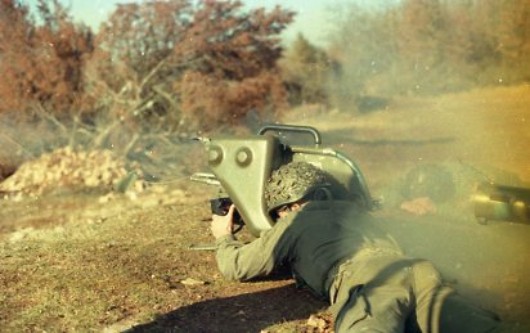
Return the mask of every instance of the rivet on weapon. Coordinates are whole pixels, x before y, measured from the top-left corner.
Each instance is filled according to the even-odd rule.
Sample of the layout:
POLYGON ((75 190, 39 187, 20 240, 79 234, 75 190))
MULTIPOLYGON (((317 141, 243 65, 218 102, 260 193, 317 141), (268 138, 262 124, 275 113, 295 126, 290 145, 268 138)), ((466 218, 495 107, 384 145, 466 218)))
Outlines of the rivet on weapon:
POLYGON ((250 164, 252 160, 252 153, 250 149, 246 147, 243 147, 238 150, 236 154, 236 162, 241 166, 246 166, 250 164))
POLYGON ((222 161, 223 157, 223 154, 221 148, 217 146, 213 146, 212 148, 211 146, 208 152, 208 162, 211 164, 218 164, 222 161))

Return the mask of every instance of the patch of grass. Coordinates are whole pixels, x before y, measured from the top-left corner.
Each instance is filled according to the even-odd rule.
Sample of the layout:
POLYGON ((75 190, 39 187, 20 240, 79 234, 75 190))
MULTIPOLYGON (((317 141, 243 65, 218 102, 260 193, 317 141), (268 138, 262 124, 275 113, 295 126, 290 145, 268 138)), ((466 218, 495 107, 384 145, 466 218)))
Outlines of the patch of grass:
POLYGON ((172 291, 178 288, 185 289, 178 281, 192 275, 195 279, 211 280, 212 276, 203 271, 199 271, 196 267, 207 267, 214 264, 211 253, 186 253, 186 242, 196 234, 198 238, 205 233, 197 222, 197 211, 177 210, 182 207, 156 207, 151 209, 125 212, 98 224, 84 224, 80 221, 69 223, 58 229, 37 230, 28 234, 24 240, 13 243, 3 243, 0 252, 0 283, 3 287, 0 326, 14 330, 26 327, 37 329, 82 330, 108 325, 132 317, 144 320, 155 315, 158 311, 186 303, 189 299, 176 296, 172 291))

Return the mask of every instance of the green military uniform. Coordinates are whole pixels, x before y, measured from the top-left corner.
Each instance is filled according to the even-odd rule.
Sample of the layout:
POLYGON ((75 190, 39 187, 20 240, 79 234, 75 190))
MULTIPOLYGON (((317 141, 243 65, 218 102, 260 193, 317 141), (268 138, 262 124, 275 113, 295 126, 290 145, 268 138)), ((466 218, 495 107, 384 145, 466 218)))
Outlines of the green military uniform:
POLYGON ((429 262, 406 257, 388 235, 378 228, 375 219, 369 214, 352 211, 351 202, 324 201, 309 203, 300 211, 278 220, 273 228, 262 233, 261 237, 244 246, 231 235, 217 239, 217 260, 220 271, 227 279, 244 280, 269 274, 281 264, 288 264, 297 280, 331 303, 331 310, 335 317, 336 332, 469 332, 489 332, 497 326, 498 322, 491 314, 468 304, 455 296, 450 288, 443 286, 439 274, 429 262))

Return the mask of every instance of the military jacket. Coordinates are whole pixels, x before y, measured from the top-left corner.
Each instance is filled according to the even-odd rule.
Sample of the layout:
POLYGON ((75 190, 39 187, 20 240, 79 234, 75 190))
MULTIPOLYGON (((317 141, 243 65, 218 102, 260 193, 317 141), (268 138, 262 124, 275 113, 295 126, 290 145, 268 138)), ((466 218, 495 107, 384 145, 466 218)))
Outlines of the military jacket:
POLYGON ((360 254, 380 251, 389 252, 401 252, 389 236, 374 223, 373 217, 354 208, 350 202, 336 201, 327 202, 310 202, 299 211, 279 220, 271 229, 263 232, 260 237, 247 244, 242 244, 231 235, 219 238, 217 242, 218 247, 216 257, 220 271, 227 279, 246 280, 270 274, 275 268, 283 264, 290 266, 297 280, 302 281, 319 296, 329 299, 329 289, 336 276, 339 264, 360 254))

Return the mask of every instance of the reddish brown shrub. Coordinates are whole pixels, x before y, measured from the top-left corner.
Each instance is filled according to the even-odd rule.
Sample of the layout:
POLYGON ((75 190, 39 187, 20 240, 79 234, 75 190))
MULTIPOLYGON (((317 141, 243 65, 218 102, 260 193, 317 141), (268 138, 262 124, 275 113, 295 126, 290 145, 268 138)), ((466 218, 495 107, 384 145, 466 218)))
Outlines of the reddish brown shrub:
POLYGON ((90 87, 99 101, 108 101, 109 112, 125 117, 138 117, 143 121, 147 118, 161 118, 165 124, 173 128, 205 128, 222 122, 235 123, 253 109, 277 109, 284 104, 285 95, 282 82, 277 76, 276 62, 281 54, 278 35, 292 19, 293 13, 277 8, 268 13, 263 9, 244 11, 240 1, 202 1, 197 4, 184 0, 170 0, 170 1, 120 5, 103 27, 97 37, 99 47, 93 58, 90 75, 94 84, 90 87), (125 102, 116 104, 117 99, 125 102))
POLYGON ((0 0, 0 9, 0 71, 3 75, 0 84, 0 112, 15 111, 19 114, 25 113, 37 104, 52 113, 58 114, 71 111, 74 107, 80 107, 77 103, 81 101, 83 90, 83 72, 84 56, 93 51, 92 34, 88 28, 74 25, 62 6, 55 0, 50 3, 43 0, 39 0, 37 13, 42 23, 38 24, 29 16, 27 7, 13 0, 0 0))

